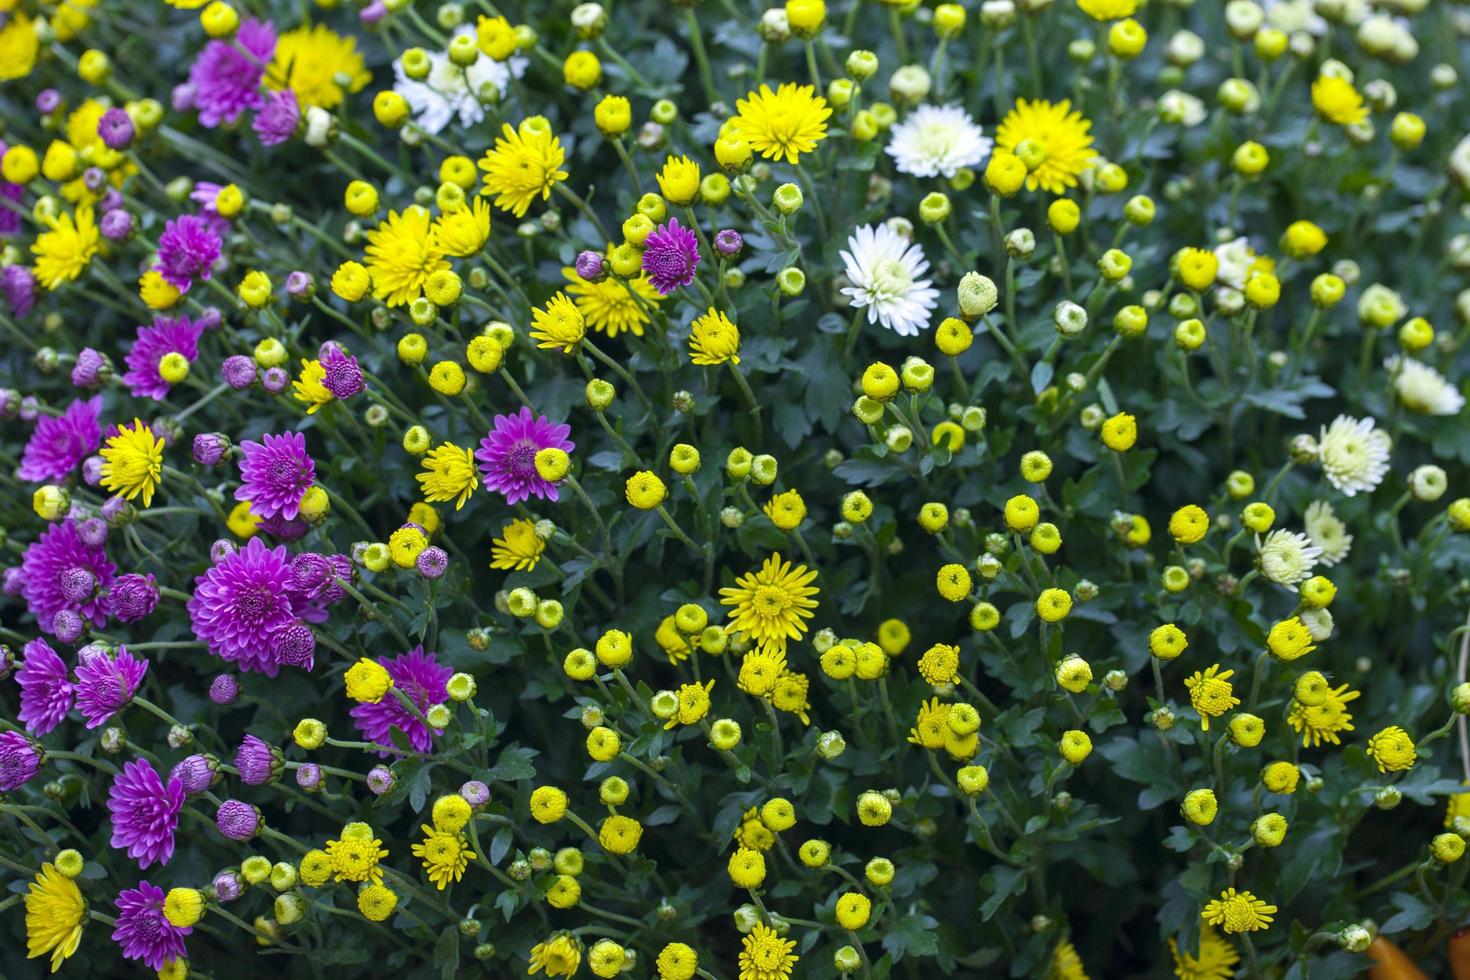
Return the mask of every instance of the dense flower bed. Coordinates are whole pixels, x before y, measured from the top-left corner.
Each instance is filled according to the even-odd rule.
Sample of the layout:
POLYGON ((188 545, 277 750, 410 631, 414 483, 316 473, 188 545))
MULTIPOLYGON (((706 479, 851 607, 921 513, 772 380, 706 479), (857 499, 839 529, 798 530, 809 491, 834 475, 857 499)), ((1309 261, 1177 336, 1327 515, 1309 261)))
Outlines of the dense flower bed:
POLYGON ((1464 79, 1470 7, 1448 0, 786 0, 367 2, 10 0, 0 4, 0 569, 0 974, 157 977, 576 976, 738 980, 955 976, 1051 977, 1470 977, 1470 791, 1470 498, 1464 380, 1470 336, 1470 141, 1464 79))

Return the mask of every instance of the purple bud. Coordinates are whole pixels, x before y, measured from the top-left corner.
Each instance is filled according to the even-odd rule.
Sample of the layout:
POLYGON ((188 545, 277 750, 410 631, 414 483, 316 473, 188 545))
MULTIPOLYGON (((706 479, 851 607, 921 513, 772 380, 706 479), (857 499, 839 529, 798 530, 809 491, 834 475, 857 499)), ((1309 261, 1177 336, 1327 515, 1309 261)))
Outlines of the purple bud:
POLYGON ((395 782, 395 778, 391 770, 386 766, 381 764, 375 766, 367 773, 366 780, 369 790, 379 797, 391 790, 395 782))
POLYGON ((124 199, 120 191, 112 187, 107 187, 95 206, 97 213, 103 213, 124 207, 124 199))
POLYGON ((279 394, 284 391, 289 382, 289 375, 281 366, 267 368, 262 377, 262 384, 266 391, 272 394, 279 394))
POLYGON ((130 212, 122 209, 114 209, 103 214, 99 225, 102 235, 111 241, 118 242, 126 240, 132 233, 134 229, 134 219, 130 212))
POLYGON ((189 83, 181 83, 172 89, 170 99, 172 108, 176 112, 186 112, 193 108, 195 101, 195 87, 189 83))
POLYGON ((35 280, 30 270, 22 265, 9 265, 0 271, 0 290, 15 317, 24 317, 35 307, 35 280))
POLYGON ((322 344, 319 349, 319 360, 324 371, 323 385, 337 398, 345 400, 362 392, 366 387, 364 377, 357 359, 349 354, 337 342, 329 341, 322 344))
POLYGON ((359 11, 360 22, 366 27, 376 26, 386 17, 388 12, 385 4, 380 0, 374 0, 359 11))
POLYGON ((99 193, 106 186, 109 179, 107 173, 99 167, 92 166, 85 169, 82 176, 84 186, 94 193, 99 193))
POLYGON ((92 547, 98 547, 104 545, 111 531, 106 522, 97 517, 90 517, 78 522, 77 527, 79 536, 84 543, 92 547))
POLYGON ((228 903, 238 899, 244 890, 244 881, 236 871, 230 871, 223 871, 216 875, 212 882, 217 902, 228 903))
POLYGON ((220 538, 213 542, 210 548, 210 556, 212 562, 217 564, 234 554, 237 548, 234 542, 228 539, 220 538))
MULTIPOLYGON (((114 528, 123 526, 131 521, 135 513, 134 508, 122 496, 114 496, 105 500, 100 510, 102 519, 114 528)), ((84 475, 92 459, 96 459, 99 467, 103 461, 98 457, 92 457, 84 463, 84 475)), ((100 483, 100 472, 97 479, 100 483)))
POLYGON ((157 606, 159 598, 159 591, 152 574, 129 573, 118 577, 108 589, 105 606, 109 614, 123 623, 137 622, 152 613, 157 606))
POLYGON ((35 395, 26 395, 21 398, 19 410, 19 417, 24 421, 29 422, 33 422, 39 417, 40 411, 40 404, 35 395))
MULTIPOLYGON (((21 399, 19 392, 13 389, 5 388, 0 390, 0 419, 12 419, 17 416, 21 399)), ((11 266, 4 270, 8 273, 10 269, 23 268, 15 266, 11 266)))
POLYGON ((4 570, 0 575, 0 591, 7 595, 16 596, 21 594, 25 587, 25 578, 23 570, 19 567, 11 567, 4 570))
POLYGON ((213 679, 209 688, 209 698, 215 705, 226 706, 234 704, 239 697, 240 691, 238 680, 231 674, 220 674, 213 679))
POLYGON ((106 146, 114 150, 124 150, 130 145, 135 134, 133 122, 127 112, 122 109, 114 107, 105 111, 98 123, 98 135, 106 146))
POLYGON ((38 774, 44 764, 45 754, 41 745, 23 733, 11 731, 0 732, 0 792, 11 792, 38 774))
POLYGON ((311 275, 303 271, 297 270, 289 273, 286 280, 286 290, 288 295, 294 299, 303 300, 309 299, 314 291, 314 282, 311 275))
POLYGON ((0 644, 0 680, 4 680, 8 678, 14 670, 17 662, 14 650, 6 644, 0 644))
POLYGON ((743 247, 743 239, 739 232, 733 229, 723 229, 716 234, 713 244, 715 251, 725 258, 734 258, 740 253, 743 247))
POLYGON ((231 799, 223 802, 217 810, 216 825, 220 833, 228 839, 242 842, 250 840, 257 834, 262 824, 261 816, 257 808, 242 801, 231 799))
POLYGON ((298 786, 308 792, 314 792, 321 787, 323 776, 321 768, 318 764, 309 762, 300 765, 295 772, 295 778, 298 786))
POLYGON ((83 635, 85 624, 81 617, 74 609, 63 609, 53 615, 50 631, 63 643, 74 643, 83 635))
POLYGON ((90 389, 97 388, 108 380, 112 372, 110 359, 104 354, 90 347, 86 347, 78 352, 71 376, 72 382, 75 386, 90 389))
POLYGON ((164 442, 165 448, 172 447, 183 434, 183 429, 172 416, 159 416, 149 421, 149 426, 155 435, 164 442))
POLYGON ((271 517, 262 519, 257 526, 259 531, 284 541, 294 541, 303 538, 310 528, 310 524, 303 518, 286 519, 280 513, 271 517))
POLYGON ((297 667, 308 672, 314 667, 315 634, 305 622, 299 620, 293 623, 273 630, 268 637, 271 660, 281 665, 297 667))
POLYGON ((436 546, 430 546, 421 551, 416 561, 416 568, 421 575, 428 579, 437 579, 443 576, 447 569, 448 561, 448 555, 443 549, 436 546))
POLYGON ((235 757, 235 766, 242 781, 248 785, 263 785, 275 782, 280 778, 284 765, 281 749, 263 741, 252 734, 247 734, 237 750, 235 757))
POLYGON ((223 321, 223 315, 219 308, 214 306, 209 306, 202 309, 194 321, 196 325, 207 331, 211 331, 217 329, 223 321))
POLYGON ((210 754, 197 753, 189 756, 177 763, 170 772, 170 777, 179 779, 185 792, 191 796, 202 794, 218 783, 222 777, 218 767, 218 760, 210 754))
POLYGON ((605 278, 607 273, 604 259, 601 254, 590 250, 584 250, 578 254, 575 264, 575 268, 579 277, 588 282, 598 282, 605 278))
POLYGON ((37 111, 44 115, 50 115, 62 106, 62 96, 55 88, 47 88, 42 90, 37 94, 35 102, 37 111))
POLYGON ((221 368, 222 379, 231 387, 237 390, 242 390, 254 384, 257 376, 257 368, 254 362, 250 357, 243 355, 234 355, 225 359, 221 368))
POLYGON ((193 458, 198 464, 209 467, 216 466, 227 459, 232 448, 230 439, 222 433, 200 433, 195 435, 192 445, 193 458))
POLYGON ((486 805, 490 798, 490 789, 484 782, 477 780, 471 780, 464 783, 459 790, 459 795, 476 808, 486 805))
POLYGON ((98 577, 90 570, 81 566, 73 566, 63 570, 57 580, 62 596, 69 603, 79 606, 86 604, 95 596, 100 583, 98 577))

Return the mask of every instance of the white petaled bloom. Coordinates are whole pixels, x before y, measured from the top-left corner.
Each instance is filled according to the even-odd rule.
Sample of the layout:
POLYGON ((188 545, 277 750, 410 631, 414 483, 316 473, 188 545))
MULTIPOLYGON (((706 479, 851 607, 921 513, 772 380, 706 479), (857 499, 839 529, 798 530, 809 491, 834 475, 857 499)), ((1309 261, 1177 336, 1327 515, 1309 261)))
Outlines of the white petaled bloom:
POLYGON ((1201 124, 1208 117, 1204 102, 1197 97, 1178 89, 1170 89, 1161 95, 1157 103, 1157 113, 1164 122, 1189 128, 1201 124))
POLYGON ((1387 432, 1377 428, 1374 418, 1357 419, 1340 414, 1330 425, 1322 427, 1319 440, 1319 461, 1325 474, 1334 487, 1349 497, 1361 492, 1370 492, 1377 487, 1389 469, 1391 440, 1387 432))
POLYGON ((1316 562, 1323 551, 1307 535, 1278 528, 1267 535, 1259 546, 1257 563, 1263 577, 1270 581, 1296 591, 1298 583, 1310 577, 1316 562))
POLYGON ((1264 4, 1267 22, 1273 27, 1288 34, 1299 32, 1305 32, 1318 37, 1327 33, 1328 27, 1326 20, 1316 13, 1312 0, 1265 0, 1264 4))
POLYGON ((865 225, 857 228, 848 241, 848 249, 840 252, 845 265, 845 275, 852 285, 842 289, 853 308, 867 308, 868 323, 877 322, 903 336, 915 336, 929 325, 929 318, 938 301, 939 290, 932 288, 930 279, 920 279, 930 269, 921 247, 908 241, 886 225, 876 227, 865 225))
POLYGON ((1231 241, 1216 246, 1213 252, 1219 263, 1217 280, 1238 290, 1243 290, 1248 271, 1257 258, 1246 237, 1242 236, 1231 241))
POLYGON ((982 130, 962 108, 953 105, 945 106, 921 105, 908 114, 903 121, 893 127, 886 151, 895 161, 899 172, 919 177, 953 177, 961 168, 978 166, 990 152, 993 142, 982 135, 982 130))
POLYGON ((1325 566, 1331 567, 1346 559, 1354 538, 1347 531, 1347 526, 1336 515, 1330 501, 1318 500, 1307 507, 1304 516, 1304 526, 1306 534, 1320 551, 1318 561, 1325 566))
POLYGON ((1443 496, 1447 489, 1448 476, 1442 467, 1432 464, 1424 464, 1412 471, 1408 479, 1408 485, 1413 496, 1421 502, 1435 502, 1443 496))
POLYGON ((1297 614, 1314 641, 1320 643, 1330 639, 1334 625, 1334 620, 1329 610, 1325 608, 1304 609, 1297 614))
POLYGON ((1465 400, 1458 390, 1433 368, 1412 358, 1402 358, 1396 355, 1385 361, 1385 366, 1392 378, 1397 395, 1404 407, 1413 412, 1441 416, 1455 415, 1465 406, 1465 400))
MULTIPOLYGON (((511 78, 523 75, 528 64, 527 59, 515 56, 504 63, 483 55, 466 69, 454 65, 443 51, 432 51, 427 54, 432 65, 428 75, 421 81, 409 79, 403 69, 401 58, 394 61, 395 79, 394 90, 408 102, 416 124, 429 134, 438 134, 457 116, 460 127, 475 126, 484 119, 485 112, 479 98, 485 83, 492 83, 503 95, 511 78)), ((454 36, 476 34, 473 26, 463 25, 454 36)))

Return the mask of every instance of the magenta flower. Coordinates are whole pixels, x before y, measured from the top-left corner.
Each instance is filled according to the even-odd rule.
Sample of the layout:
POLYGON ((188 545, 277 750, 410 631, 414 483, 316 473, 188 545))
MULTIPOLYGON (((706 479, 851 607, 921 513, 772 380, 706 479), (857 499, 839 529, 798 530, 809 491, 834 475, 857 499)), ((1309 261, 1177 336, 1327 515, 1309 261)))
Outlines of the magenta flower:
POLYGON ((53 633, 53 618, 62 610, 72 610, 99 628, 105 621, 100 594, 113 580, 116 570, 101 545, 89 545, 82 537, 75 522, 69 518, 50 527, 28 547, 22 559, 23 594, 42 631, 53 633))
POLYGON ((266 94, 264 103, 254 118, 253 127, 261 144, 265 146, 274 146, 286 142, 294 136, 300 120, 300 112, 294 91, 287 89, 266 94))
POLYGON ((362 392, 365 388, 363 373, 356 358, 349 354, 337 343, 329 341, 322 344, 319 350, 319 361, 326 374, 322 385, 338 399, 345 400, 362 392))
POLYGON ((77 706, 86 719, 86 728, 93 729, 105 723, 130 703, 148 669, 148 660, 134 657, 124 646, 119 646, 114 657, 99 647, 90 644, 80 652, 75 670, 77 706))
POLYGON ((193 927, 176 927, 169 922, 163 911, 166 892, 143 879, 136 888, 122 890, 115 901, 119 912, 111 937, 120 946, 123 958, 142 961, 149 969, 160 970, 168 961, 186 958, 187 952, 184 937, 192 933, 193 927))
POLYGON ((558 448, 571 453, 575 444, 568 440, 570 425, 552 423, 544 416, 534 416, 529 408, 523 406, 517 415, 496 415, 493 420, 494 428, 480 443, 480 447, 475 453, 487 488, 501 493, 509 504, 515 504, 531 498, 558 500, 557 487, 539 476, 534 463, 536 453, 545 448, 558 448))
POLYGON ((304 434, 297 432, 288 432, 280 435, 264 434, 261 443, 246 439, 240 446, 242 457, 240 465, 242 484, 234 493, 237 500, 250 501, 252 512, 263 518, 280 517, 290 521, 297 517, 301 497, 314 483, 314 462, 306 450, 304 434))
POLYGON ((38 743, 19 732, 7 731, 0 733, 0 792, 10 792, 36 776, 44 763, 44 751, 38 743))
POLYGON ((178 353, 192 364, 198 355, 198 342, 204 328, 186 316, 172 317, 156 316, 152 324, 138 327, 135 340, 125 358, 127 370, 122 379, 134 397, 163 400, 171 389, 171 384, 162 377, 159 370, 160 362, 169 353, 178 353))
POLYGON ((60 416, 43 415, 38 419, 30 439, 24 449, 17 473, 20 479, 34 482, 63 481, 86 458, 98 450, 101 439, 100 415, 103 398, 95 396, 86 400, 74 400, 60 416))
POLYGON ((284 767, 282 755, 279 749, 248 733, 237 750, 235 757, 235 766, 242 781, 248 785, 261 785, 277 781, 284 767))
POLYGON ((220 256, 222 244, 220 237, 212 227, 207 218, 195 215, 183 215, 167 222, 158 242, 159 265, 155 267, 165 281, 186 293, 197 279, 206 280, 210 278, 213 266, 220 256))
POLYGON ((217 810, 216 825, 220 833, 228 839, 241 842, 249 840, 257 834, 263 824, 260 812, 256 807, 242 801, 231 799, 222 802, 217 810))
POLYGON ((27 267, 19 265, 9 265, 0 270, 0 289, 15 318, 23 318, 35 307, 35 283, 34 276, 27 267))
MULTIPOLYGON (((431 705, 444 702, 447 696, 447 681, 453 673, 452 668, 438 664, 435 652, 425 653, 421 645, 392 659, 380 657, 378 661, 392 678, 396 689, 406 695, 422 714, 431 705)), ((441 733, 430 729, 391 694, 376 703, 359 704, 349 711, 360 731, 368 741, 386 745, 391 744, 391 731, 396 728, 403 732, 412 748, 420 753, 432 749, 432 736, 441 733)))
POLYGON ((218 768, 218 761, 212 754, 196 753, 185 758, 174 765, 170 772, 170 778, 178 778, 185 793, 190 796, 202 794, 214 786, 221 778, 218 768))
POLYGON ((125 850, 144 869, 155 863, 167 864, 174 852, 174 836, 185 797, 182 783, 171 776, 166 784, 146 760, 136 759, 127 763, 113 781, 107 805, 111 815, 112 828, 111 847, 125 850))
POLYGON ((27 729, 37 735, 44 735, 58 726, 72 707, 75 691, 64 662, 45 640, 39 638, 24 645, 24 662, 16 675, 16 680, 21 689, 19 719, 27 729))
POLYGON ((649 276, 649 281, 661 295, 667 295, 693 281, 700 261, 698 238, 692 230, 681 227, 676 217, 670 217, 666 223, 657 227, 644 242, 643 269, 649 276))
POLYGON ((245 669, 275 676, 281 666, 273 636, 277 631, 294 627, 299 619, 318 621, 325 618, 325 612, 298 598, 290 589, 291 569, 285 546, 270 549, 256 537, 212 566, 205 574, 196 578, 194 594, 187 605, 195 636, 207 645, 212 653, 245 669))
POLYGON ((261 108, 266 103, 260 83, 276 46, 276 34, 271 24, 245 18, 240 23, 233 42, 214 40, 207 43, 192 65, 189 75, 194 107, 198 109, 200 125, 213 129, 223 123, 233 123, 245 110, 261 108))
POLYGON ((104 596, 104 606, 107 614, 123 623, 137 622, 152 613, 158 604, 159 594, 158 587, 152 574, 127 573, 117 578, 104 596))

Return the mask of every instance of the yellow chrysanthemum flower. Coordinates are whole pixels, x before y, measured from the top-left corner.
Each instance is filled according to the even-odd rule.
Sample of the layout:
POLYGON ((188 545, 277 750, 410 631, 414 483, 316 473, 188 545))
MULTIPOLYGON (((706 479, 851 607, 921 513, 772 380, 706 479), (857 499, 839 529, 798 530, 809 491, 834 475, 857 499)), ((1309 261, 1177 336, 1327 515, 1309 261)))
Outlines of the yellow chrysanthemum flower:
POLYGON ((1208 924, 1202 924, 1199 935, 1198 952, 1192 955, 1180 949, 1177 942, 1171 938, 1168 944, 1174 967, 1175 976, 1181 980, 1230 980, 1234 975, 1234 967, 1240 962, 1240 954, 1228 941, 1224 939, 1208 924))
POLYGON ((718 311, 711 307, 706 313, 696 318, 691 325, 691 334, 688 345, 692 363, 704 366, 715 366, 728 362, 734 364, 739 364, 740 333, 737 325, 730 320, 723 311, 718 311))
POLYGON ((522 519, 513 521, 502 529, 502 537, 492 539, 492 559, 490 567, 495 569, 529 571, 535 568, 545 548, 545 542, 536 534, 534 522, 522 519))
POLYGON ((79 207, 73 215, 63 213, 46 219, 48 230, 39 234, 30 248, 36 258, 34 273, 37 280, 45 289, 53 290, 63 283, 76 280, 86 269, 99 247, 100 233, 91 207, 79 207))
POLYGON ((442 214, 435 221, 431 230, 431 240, 436 247, 447 255, 458 257, 468 257, 480 251, 488 240, 491 227, 491 215, 489 207, 483 199, 477 198, 450 212, 442 214))
POLYGON ((582 956, 582 947, 579 941, 569 933, 559 933, 532 947, 527 973, 531 976, 544 971, 548 977, 561 976, 569 977, 575 974, 580 965, 582 956))
POLYGON ((34 68, 39 50, 39 44, 33 20, 22 11, 16 10, 11 13, 4 26, 0 28, 0 82, 26 77, 34 68))
POLYGON ((1223 926, 1225 933, 1238 933, 1268 929, 1277 910, 1276 906, 1268 904, 1255 896, 1249 891, 1238 891, 1232 887, 1222 892, 1219 898, 1211 900, 1203 909, 1202 918, 1205 923, 1215 926, 1223 926))
POLYGON ((322 407, 332 401, 335 396, 323 385, 327 373, 318 359, 302 359, 302 369, 297 379, 293 381, 293 396, 307 406, 306 410, 308 415, 313 415, 322 407))
POLYGON ((785 939, 773 929, 763 924, 758 924, 742 939, 742 949, 738 956, 739 980, 788 980, 799 957, 792 953, 796 945, 794 940, 785 939))
POLYGON ((568 283, 567 290, 588 326, 612 338, 626 330, 639 337, 643 336, 645 327, 650 321, 651 312, 656 311, 663 297, 651 284, 646 274, 626 280, 611 276, 599 282, 590 282, 584 279, 571 267, 564 267, 562 272, 568 283))
POLYGON ((502 136, 496 139, 495 146, 477 163, 484 172, 482 194, 493 195, 495 206, 523 218, 531 203, 539 196, 543 201, 549 199, 553 185, 568 178, 568 172, 561 168, 565 161, 565 152, 546 117, 534 116, 522 121, 517 129, 505 123, 502 136))
POLYGON ((367 882, 377 885, 382 883, 383 873, 378 863, 390 854, 382 845, 382 841, 371 836, 371 832, 350 835, 345 831, 339 839, 326 841, 324 850, 331 859, 334 881, 367 882))
POLYGON ((800 639, 807 629, 806 620, 811 618, 818 603, 813 598, 820 590, 810 584, 817 576, 817 572, 783 560, 778 553, 767 558, 758 572, 749 573, 737 579, 735 587, 720 588, 721 604, 733 607, 733 616, 725 631, 739 634, 752 640, 763 650, 784 653, 788 639, 800 639))
POLYGON ((1313 106, 1321 118, 1336 125, 1347 126, 1364 122, 1368 117, 1368 111, 1361 96, 1350 81, 1336 76, 1321 75, 1311 85, 1311 97, 1313 106))
POLYGON ((357 51, 355 38, 340 36, 321 23, 309 27, 304 25, 278 36, 273 58, 268 66, 264 79, 266 87, 275 90, 292 89, 303 111, 310 106, 333 110, 342 102, 346 94, 359 92, 371 79, 371 73, 365 70, 363 56, 357 51))
POLYGON ((414 856, 420 858, 429 879, 442 892, 449 884, 459 881, 471 860, 475 857, 462 833, 442 829, 425 824, 420 826, 425 836, 422 842, 412 845, 411 850, 414 856))
POLYGON ((750 144, 751 149, 768 159, 783 160, 790 164, 798 164, 801 153, 811 153, 827 134, 826 120, 832 113, 824 97, 816 94, 813 86, 785 83, 773 92, 768 85, 761 85, 758 91, 750 92, 746 98, 737 100, 737 115, 728 120, 730 131, 750 144))
POLYGON ((416 477, 428 502, 442 502, 455 501, 455 510, 461 509, 478 485, 478 473, 472 449, 468 449, 446 442, 427 453, 422 460, 424 469, 416 477))
POLYGON ((1234 675, 1234 670, 1220 671, 1218 663, 1201 672, 1196 672, 1185 680, 1192 704, 1200 716, 1202 729, 1208 731, 1211 718, 1220 716, 1242 702, 1233 695, 1233 688, 1228 679, 1234 675))
POLYGON ((1417 747, 1412 737, 1400 726, 1389 726, 1380 730, 1369 739, 1366 751, 1369 756, 1374 759, 1380 772, 1397 772, 1411 769, 1417 761, 1417 747))
POLYGON ((51 953, 51 972, 57 972, 65 960, 76 952, 82 936, 82 927, 86 917, 86 904, 76 884, 58 872, 52 863, 44 863, 24 900, 28 959, 51 953))
POLYGON ((365 250, 365 262, 372 280, 373 296, 391 307, 408 304, 419 297, 430 275, 437 271, 450 268, 443 252, 434 244, 429 211, 421 207, 411 206, 402 212, 390 211, 386 219, 366 234, 368 244, 365 250))
POLYGON ((1090 980, 1074 944, 1064 938, 1054 949, 1051 963, 1047 975, 1047 980, 1090 980))
POLYGON ((1138 10, 1138 0, 1077 0, 1077 6, 1086 14, 1093 19, 1099 21, 1106 21, 1117 20, 1130 17, 1138 10))
POLYGON ((1090 131, 1091 122, 1078 111, 1074 111, 1069 100, 1054 103, 1044 100, 1019 99, 996 130, 995 142, 998 149, 1013 153, 1024 140, 1039 146, 1042 156, 1041 164, 1030 169, 1025 186, 1030 190, 1042 189, 1051 194, 1061 194, 1078 183, 1078 178, 1096 156, 1090 131))
POLYGON ((108 438, 100 453, 104 461, 101 470, 101 487, 131 500, 141 495, 144 508, 150 505, 162 474, 164 441, 139 419, 135 419, 133 427, 118 426, 116 433, 108 438))
POLYGON ((564 293, 558 292, 541 308, 533 309, 531 337, 538 341, 538 347, 545 349, 559 349, 565 354, 572 354, 585 337, 586 321, 582 312, 564 293))
POLYGON ((140 276, 138 284, 139 297, 149 309, 159 311, 171 308, 178 303, 182 296, 180 290, 165 280, 158 270, 150 269, 140 276))

